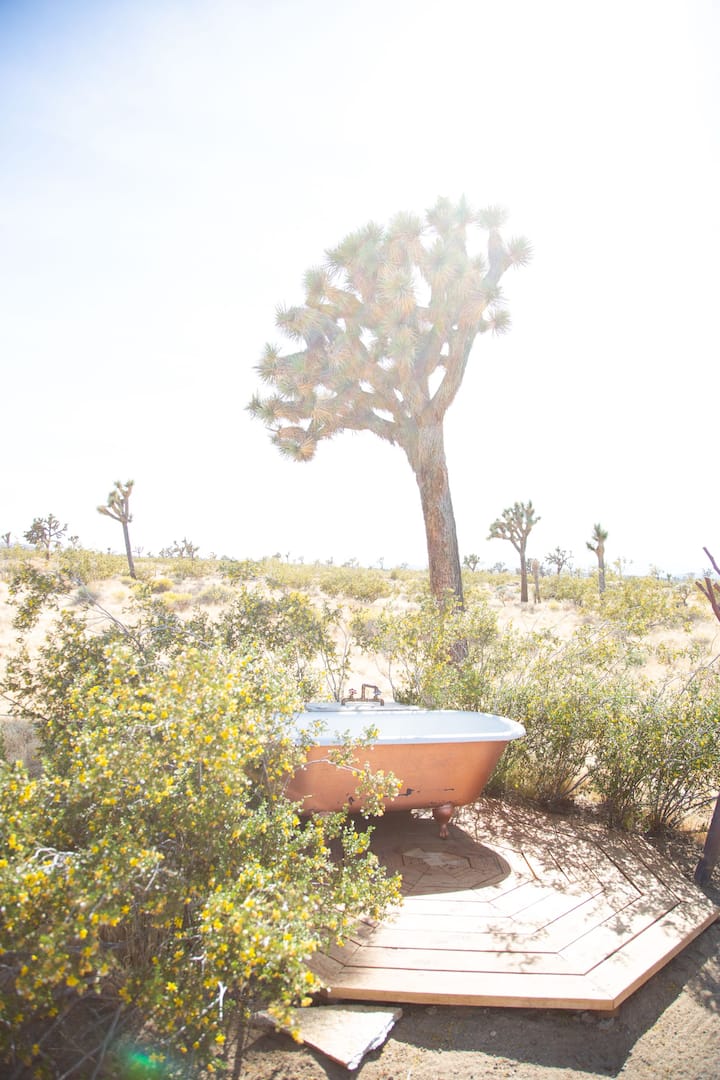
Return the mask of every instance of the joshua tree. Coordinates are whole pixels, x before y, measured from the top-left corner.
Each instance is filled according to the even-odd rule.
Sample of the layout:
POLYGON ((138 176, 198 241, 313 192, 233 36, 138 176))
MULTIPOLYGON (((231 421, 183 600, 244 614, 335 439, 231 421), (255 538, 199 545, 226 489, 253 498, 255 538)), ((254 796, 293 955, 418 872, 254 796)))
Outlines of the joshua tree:
POLYGON ((500 232, 506 213, 494 207, 475 213, 463 198, 457 204, 442 198, 421 218, 407 212, 396 215, 387 228, 371 223, 353 233, 326 254, 326 264, 305 273, 305 304, 278 310, 276 324, 288 336, 299 343, 298 350, 286 356, 269 344, 256 370, 273 391, 268 397, 255 396, 247 408, 271 430, 273 441, 282 453, 298 461, 310 461, 320 441, 346 430, 368 430, 405 452, 419 488, 426 534, 431 590, 438 597, 450 590, 462 601, 460 561, 444 448, 443 420, 461 385, 475 338, 488 330, 503 332, 510 326, 498 283, 507 268, 528 263, 531 249, 522 237, 505 243, 500 232), (486 256, 467 252, 468 230, 476 225, 488 232, 486 256))
POLYGON ((559 548, 557 545, 554 551, 545 556, 545 561, 556 568, 557 575, 561 575, 562 570, 567 566, 570 570, 572 558, 572 553, 559 548))
POLYGON ((175 540, 172 547, 169 550, 170 554, 179 558, 188 558, 193 562, 196 555, 199 550, 199 546, 194 544, 185 537, 180 544, 175 540))
POLYGON ((598 581, 600 594, 604 593, 605 589, 605 563, 604 559, 605 551, 605 542, 608 536, 608 531, 603 529, 599 522, 593 526, 592 540, 586 542, 587 548, 595 553, 598 561, 599 572, 598 581))
POLYGON ((541 519, 536 517, 532 502, 528 501, 527 505, 517 502, 511 507, 504 510, 500 518, 491 524, 488 539, 498 538, 510 541, 514 546, 520 557, 521 589, 521 603, 528 603, 527 563, 526 554, 527 539, 533 527, 541 519))
POLYGON ((128 526, 132 519, 129 509, 129 500, 134 484, 134 480, 130 480, 124 484, 116 480, 114 488, 109 494, 106 505, 97 507, 98 512, 120 522, 122 526, 127 560, 131 579, 135 579, 136 575, 130 542, 128 526))
POLYGON ((480 557, 476 554, 465 555, 462 566, 474 572, 480 563, 480 557))
POLYGON ((45 518, 35 518, 29 530, 24 533, 24 538, 38 547, 44 549, 46 561, 50 559, 50 552, 52 547, 59 547, 63 536, 67 530, 68 524, 61 525, 58 519, 50 512, 45 518))

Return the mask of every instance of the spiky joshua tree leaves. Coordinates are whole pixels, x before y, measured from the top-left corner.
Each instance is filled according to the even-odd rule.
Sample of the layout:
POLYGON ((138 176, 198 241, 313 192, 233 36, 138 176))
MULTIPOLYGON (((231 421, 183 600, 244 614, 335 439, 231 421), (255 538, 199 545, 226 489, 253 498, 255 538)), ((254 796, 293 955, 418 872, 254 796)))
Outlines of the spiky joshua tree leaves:
POLYGON ((124 484, 116 480, 113 490, 109 493, 106 505, 96 507, 98 512, 121 523, 129 569, 130 577, 135 579, 136 575, 130 542, 128 525, 133 520, 129 508, 129 500, 134 484, 134 480, 130 480, 124 484))
POLYGON ((490 526, 488 539, 498 538, 510 541, 520 556, 521 587, 521 603, 528 603, 527 559, 526 550, 528 537, 533 527, 541 518, 536 517, 532 502, 528 500, 528 504, 517 502, 511 507, 504 510, 500 518, 496 519, 490 526))
POLYGON ((474 212, 463 197, 458 203, 442 198, 423 217, 399 212, 386 228, 372 222, 353 233, 326 254, 326 263, 305 273, 305 304, 277 310, 276 324, 299 347, 288 355, 268 344, 257 369, 263 382, 273 389, 267 396, 256 395, 248 406, 250 413, 264 422, 281 452, 299 461, 311 460, 319 443, 345 430, 365 430, 404 450, 419 486, 427 542, 431 591, 438 597, 451 591, 462 601, 460 562, 444 447, 443 420, 459 389, 477 335, 490 331, 503 332, 510 326, 498 282, 509 267, 527 264, 531 251, 526 239, 502 240, 505 213, 496 207, 474 212), (487 232, 484 255, 468 251, 468 232, 476 226, 487 232))

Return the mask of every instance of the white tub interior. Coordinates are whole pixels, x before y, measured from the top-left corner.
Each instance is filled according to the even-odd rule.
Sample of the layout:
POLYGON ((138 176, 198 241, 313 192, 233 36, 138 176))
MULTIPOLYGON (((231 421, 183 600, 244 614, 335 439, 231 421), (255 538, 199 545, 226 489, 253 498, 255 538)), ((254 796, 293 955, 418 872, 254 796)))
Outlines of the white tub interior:
POLYGON ((380 734, 371 742, 381 745, 406 745, 418 743, 509 741, 525 736, 525 727, 511 719, 492 714, 454 710, 428 710, 391 703, 384 706, 358 703, 341 706, 336 703, 319 703, 310 705, 297 717, 294 725, 298 733, 306 733, 314 745, 331 746, 342 744, 345 738, 357 739, 365 737, 369 727, 376 728, 380 734))

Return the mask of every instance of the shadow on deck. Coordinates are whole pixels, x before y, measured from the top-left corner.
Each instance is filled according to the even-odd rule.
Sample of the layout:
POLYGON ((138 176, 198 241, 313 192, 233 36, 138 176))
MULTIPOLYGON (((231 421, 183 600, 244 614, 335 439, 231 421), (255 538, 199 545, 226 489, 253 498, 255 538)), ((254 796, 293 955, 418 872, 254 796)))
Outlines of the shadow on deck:
POLYGON ((714 921, 720 912, 697 887, 639 837, 618 833, 510 804, 485 802, 464 811, 442 841, 433 818, 414 814, 389 814, 378 820, 371 845, 388 869, 403 876, 403 903, 378 924, 361 919, 346 944, 314 959, 313 968, 326 985, 328 999, 612 1011, 714 921))

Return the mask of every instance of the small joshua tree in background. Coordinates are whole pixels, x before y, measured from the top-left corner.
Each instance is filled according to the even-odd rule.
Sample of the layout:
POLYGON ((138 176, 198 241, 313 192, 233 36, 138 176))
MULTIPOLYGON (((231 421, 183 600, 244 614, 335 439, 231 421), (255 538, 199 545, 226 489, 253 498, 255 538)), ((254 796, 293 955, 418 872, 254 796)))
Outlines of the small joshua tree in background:
POLYGON ((24 535, 24 539, 45 551, 45 557, 49 562, 51 547, 60 548, 62 537, 66 532, 69 525, 61 525, 58 519, 50 512, 45 518, 38 517, 34 519, 30 528, 24 535))
POLYGON ((192 562, 199 550, 199 546, 194 544, 185 537, 181 542, 174 541, 173 546, 170 550, 173 555, 179 558, 189 558, 192 562))
POLYGON ((129 510, 129 501, 134 483, 133 479, 123 484, 116 480, 114 488, 109 494, 106 505, 97 507, 98 512, 121 523, 122 527, 130 577, 135 579, 136 575, 129 535, 128 525, 132 520, 132 516, 129 510))
POLYGON ((491 524, 488 539, 498 538, 507 540, 511 542, 520 556, 521 590, 521 603, 528 603, 528 583, 526 549, 528 537, 533 527, 541 518, 536 517, 532 502, 528 500, 527 504, 517 502, 511 507, 504 510, 500 518, 491 524))
POLYGON ((605 590, 605 563, 604 559, 605 549, 605 542, 608 536, 608 531, 603 529, 600 523, 596 523, 593 528, 592 540, 586 542, 587 548, 595 553, 598 561, 599 574, 598 577, 598 585, 600 594, 603 594, 605 590))
POLYGON ((545 562, 555 567, 558 577, 565 567, 571 569, 572 557, 572 553, 564 550, 557 546, 554 550, 545 556, 545 562))

